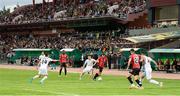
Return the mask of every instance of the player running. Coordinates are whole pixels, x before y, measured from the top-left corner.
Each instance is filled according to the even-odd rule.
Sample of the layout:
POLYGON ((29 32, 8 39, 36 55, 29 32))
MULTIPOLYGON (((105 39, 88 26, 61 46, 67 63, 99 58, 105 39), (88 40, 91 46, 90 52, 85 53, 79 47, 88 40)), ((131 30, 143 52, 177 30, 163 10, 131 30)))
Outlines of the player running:
POLYGON ((138 77, 139 79, 140 67, 140 56, 136 54, 135 55, 135 50, 133 49, 131 49, 130 52, 131 53, 128 63, 127 69, 125 70, 128 70, 130 66, 131 65, 132 65, 132 69, 129 73, 127 77, 128 81, 129 79, 130 85, 131 83, 130 90, 132 88, 136 88, 143 89, 142 85, 139 80, 138 77), (132 78, 132 74, 134 77, 134 79, 138 85, 138 87, 136 87, 133 83, 132 78))
POLYGON ((40 84, 43 84, 44 80, 48 78, 48 66, 49 62, 53 61, 57 61, 59 60, 54 60, 48 57, 48 54, 46 54, 44 55, 46 56, 41 58, 39 63, 38 64, 39 68, 36 68, 39 70, 38 75, 35 75, 30 81, 31 84, 33 80, 37 78, 44 77, 40 80, 40 84))
POLYGON ((64 49, 62 53, 59 57, 60 61, 60 66, 59 75, 61 75, 62 70, 64 67, 65 77, 67 74, 67 68, 66 70, 67 65, 66 65, 68 62, 68 56, 65 52, 64 49))
POLYGON ((140 81, 142 84, 142 80, 145 76, 146 78, 150 83, 158 85, 161 87, 163 86, 163 83, 162 82, 158 82, 158 81, 152 79, 152 71, 151 64, 149 63, 154 62, 152 63, 156 64, 157 67, 157 63, 151 58, 147 56, 142 52, 141 55, 141 60, 143 64, 142 70, 143 72, 141 76, 140 77, 140 81))
POLYGON ((89 54, 88 59, 87 58, 82 68, 84 68, 82 73, 80 75, 80 80, 81 80, 83 75, 86 73, 90 73, 91 72, 90 76, 91 75, 92 77, 93 73, 93 67, 96 63, 96 61, 97 60, 93 59, 92 58, 89 54))
POLYGON ((100 72, 96 73, 93 79, 94 80, 96 80, 97 77, 101 78, 99 79, 102 80, 102 78, 100 77, 102 73, 103 69, 106 63, 108 66, 108 59, 107 58, 103 53, 97 60, 99 71, 100 72))

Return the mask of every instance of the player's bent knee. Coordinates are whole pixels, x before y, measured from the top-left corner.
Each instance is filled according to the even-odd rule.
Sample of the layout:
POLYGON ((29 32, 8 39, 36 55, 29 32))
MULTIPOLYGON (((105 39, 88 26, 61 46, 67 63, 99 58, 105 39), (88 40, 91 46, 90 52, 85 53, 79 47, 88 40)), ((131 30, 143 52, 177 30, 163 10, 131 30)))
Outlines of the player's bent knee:
POLYGON ((134 80, 137 80, 138 78, 137 74, 135 77, 134 75, 134 80))
POLYGON ((127 79, 131 79, 131 76, 130 76, 128 77, 127 78, 127 79))

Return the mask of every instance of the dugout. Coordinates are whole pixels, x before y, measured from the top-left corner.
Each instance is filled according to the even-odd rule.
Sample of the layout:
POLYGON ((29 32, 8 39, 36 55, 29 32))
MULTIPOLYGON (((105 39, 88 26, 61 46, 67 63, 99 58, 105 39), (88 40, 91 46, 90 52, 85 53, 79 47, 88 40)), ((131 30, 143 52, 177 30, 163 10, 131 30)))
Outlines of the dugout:
POLYGON ((180 57, 180 49, 151 49, 149 52, 156 61, 158 61, 159 58, 165 65, 166 60, 169 59, 170 59, 170 64, 172 64, 174 59, 179 59, 180 57))
MULTIPOLYGON (((30 48, 28 49, 13 49, 14 53, 15 51, 15 56, 12 58, 11 58, 13 61, 14 63, 17 59, 18 60, 24 57, 33 58, 33 59, 37 58, 42 54, 40 53, 45 52, 49 54, 50 58, 59 60, 59 51, 58 50, 48 49, 34 49, 30 48)), ((56 62, 56 64, 59 64, 59 62, 56 62)))
POLYGON ((180 49, 152 49, 148 52, 151 53, 155 60, 162 59, 162 60, 167 59, 175 59, 176 57, 176 59, 180 58, 180 49))
POLYGON ((60 54, 63 52, 61 51, 65 51, 69 58, 69 62, 73 64, 71 65, 74 67, 80 67, 81 65, 81 60, 82 52, 80 50, 76 49, 69 48, 65 48, 60 50, 60 54))

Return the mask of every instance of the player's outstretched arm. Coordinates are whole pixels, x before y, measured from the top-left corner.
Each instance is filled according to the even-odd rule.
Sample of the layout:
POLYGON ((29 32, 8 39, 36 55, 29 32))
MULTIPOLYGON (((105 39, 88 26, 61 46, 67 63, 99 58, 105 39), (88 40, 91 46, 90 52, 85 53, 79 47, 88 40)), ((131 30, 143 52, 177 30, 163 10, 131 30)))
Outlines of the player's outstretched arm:
POLYGON ((87 60, 86 60, 83 65, 82 68, 86 68, 85 67, 87 63, 87 60))
POLYGON ((94 67, 97 63, 97 60, 93 59, 93 63, 94 61, 93 65, 94 67))
POLYGON ((156 61, 151 58, 150 59, 156 66, 157 69, 158 67, 158 65, 156 61))
MULTIPOLYGON (((49 58, 49 61, 52 62, 58 62, 60 60, 57 60, 49 58)), ((49 62, 48 64, 50 64, 49 62)))
POLYGON ((60 60, 51 60, 54 62, 58 62, 60 60))
MULTIPOLYGON (((145 57, 141 55, 140 63, 141 62, 143 62, 145 57)), ((141 64, 144 65, 144 63, 141 64)))

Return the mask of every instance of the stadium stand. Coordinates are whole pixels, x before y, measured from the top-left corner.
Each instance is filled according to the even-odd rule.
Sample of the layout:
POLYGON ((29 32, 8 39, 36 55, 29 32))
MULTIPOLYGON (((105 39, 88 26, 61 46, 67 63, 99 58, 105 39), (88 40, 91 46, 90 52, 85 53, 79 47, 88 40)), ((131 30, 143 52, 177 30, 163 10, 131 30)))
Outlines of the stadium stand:
POLYGON ((56 6, 55 8, 54 8, 52 3, 47 2, 46 4, 36 4, 35 7, 35 9, 33 5, 28 5, 18 8, 16 8, 14 12, 6 14, 1 14, 0 23, 1 24, 20 24, 25 23, 40 22, 56 20, 61 20, 71 18, 89 18, 105 16, 113 16, 125 19, 127 18, 128 14, 132 14, 140 12, 144 10, 145 10, 145 8, 146 4, 144 0, 130 0, 129 2, 125 0, 107 0, 101 1, 95 2, 97 1, 90 0, 90 2, 86 2, 82 4, 74 4, 74 2, 69 2, 63 5, 62 4, 59 0, 57 0, 55 7, 56 6))

